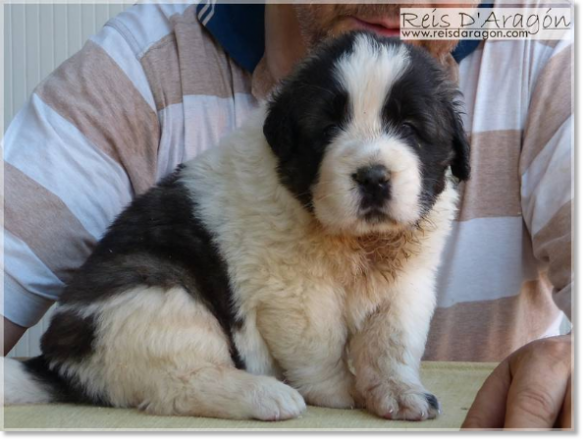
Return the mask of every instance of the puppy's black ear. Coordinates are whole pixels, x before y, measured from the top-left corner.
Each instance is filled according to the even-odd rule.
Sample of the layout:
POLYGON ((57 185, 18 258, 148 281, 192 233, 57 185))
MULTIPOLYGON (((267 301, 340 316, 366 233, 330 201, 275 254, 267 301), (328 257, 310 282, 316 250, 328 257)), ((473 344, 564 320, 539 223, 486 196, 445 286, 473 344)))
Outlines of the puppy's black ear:
POLYGON ((451 111, 452 115, 453 131, 453 139, 452 144, 455 156, 451 165, 452 172, 455 177, 462 181, 468 180, 470 176, 470 145, 464 129, 459 108, 459 103, 455 102, 451 111))
POLYGON ((291 153, 296 142, 293 113, 293 103, 289 93, 285 92, 281 92, 274 95, 269 103, 266 118, 263 127, 263 133, 268 143, 277 157, 283 159, 287 158, 291 153))

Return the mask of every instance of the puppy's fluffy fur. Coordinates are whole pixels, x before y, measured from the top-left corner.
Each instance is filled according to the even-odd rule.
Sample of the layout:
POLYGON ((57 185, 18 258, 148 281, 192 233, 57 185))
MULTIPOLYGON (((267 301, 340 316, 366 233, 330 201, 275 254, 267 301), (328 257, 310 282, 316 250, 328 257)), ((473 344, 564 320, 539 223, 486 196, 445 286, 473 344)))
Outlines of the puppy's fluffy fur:
POLYGON ((225 139, 220 146, 187 163, 145 195, 136 199, 117 219, 64 293, 42 342, 42 355, 26 362, 6 361, 6 402, 11 403, 70 401, 143 409, 151 413, 271 420, 292 418, 302 413, 306 404, 343 408, 362 406, 385 418, 418 420, 436 416, 439 402, 421 384, 418 371, 435 302, 434 281, 440 255, 455 209, 456 195, 448 169, 460 180, 469 177, 468 147, 458 114, 455 89, 434 60, 420 49, 365 33, 351 33, 316 50, 244 126, 225 139))

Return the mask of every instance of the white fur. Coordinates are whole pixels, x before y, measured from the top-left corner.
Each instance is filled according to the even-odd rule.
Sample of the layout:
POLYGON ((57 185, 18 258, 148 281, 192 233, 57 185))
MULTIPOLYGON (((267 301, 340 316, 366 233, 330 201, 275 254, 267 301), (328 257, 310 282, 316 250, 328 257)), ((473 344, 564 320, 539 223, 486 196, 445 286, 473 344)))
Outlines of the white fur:
POLYGON ((2 358, 4 370, 4 402, 6 405, 39 403, 49 403, 51 398, 49 393, 25 371, 21 362, 7 358, 2 358))
POLYGON ((353 50, 339 60, 336 65, 336 77, 348 92, 352 113, 352 127, 364 138, 375 138, 379 136, 382 128, 380 117, 380 111, 390 90, 396 81, 400 79, 409 64, 408 52, 404 46, 379 46, 365 35, 360 35, 354 43, 353 50))

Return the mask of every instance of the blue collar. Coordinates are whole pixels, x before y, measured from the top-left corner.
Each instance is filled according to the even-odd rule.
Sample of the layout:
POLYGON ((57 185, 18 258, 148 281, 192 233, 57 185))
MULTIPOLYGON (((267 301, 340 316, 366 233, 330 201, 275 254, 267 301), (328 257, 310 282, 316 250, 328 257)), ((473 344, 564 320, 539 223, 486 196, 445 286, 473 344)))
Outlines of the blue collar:
MULTIPOLYGON (((216 4, 216 0, 208 0, 197 4, 196 9, 196 15, 199 20, 219 43, 232 59, 249 72, 253 72, 263 55, 265 46, 264 35, 264 4, 216 4)), ((452 54, 458 64, 478 47, 480 40, 466 40, 459 43, 452 54)), ((490 7, 491 5, 484 4, 480 7, 490 7)))
POLYGON ((249 72, 253 71, 263 56, 265 44, 264 37, 264 4, 242 4, 236 3, 216 4, 214 0, 198 3, 196 7, 196 14, 198 19, 207 29, 233 60, 249 72))

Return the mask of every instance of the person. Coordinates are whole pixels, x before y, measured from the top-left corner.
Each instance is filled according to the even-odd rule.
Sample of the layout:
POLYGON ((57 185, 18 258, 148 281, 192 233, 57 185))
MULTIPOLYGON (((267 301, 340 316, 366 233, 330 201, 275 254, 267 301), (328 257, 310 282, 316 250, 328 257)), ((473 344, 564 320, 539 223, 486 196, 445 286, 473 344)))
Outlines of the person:
MULTIPOLYGON (((211 2, 200 4, 137 4, 113 19, 77 53, 40 84, 5 133, 5 258, 4 355, 13 347, 25 330, 41 318, 114 218, 131 199, 174 170, 178 164, 217 144, 221 137, 235 128, 320 40, 361 27, 390 36, 396 31, 399 5, 222 5, 211 2)), ((477 396, 464 424, 465 428, 571 426, 572 336, 556 336, 563 315, 571 315, 572 99, 571 93, 572 41, 513 40, 466 43, 436 41, 422 44, 458 79, 466 114, 462 116, 472 144, 472 180, 460 186, 460 213, 444 253, 438 284, 438 300, 425 355, 426 360, 501 361, 477 396)))

